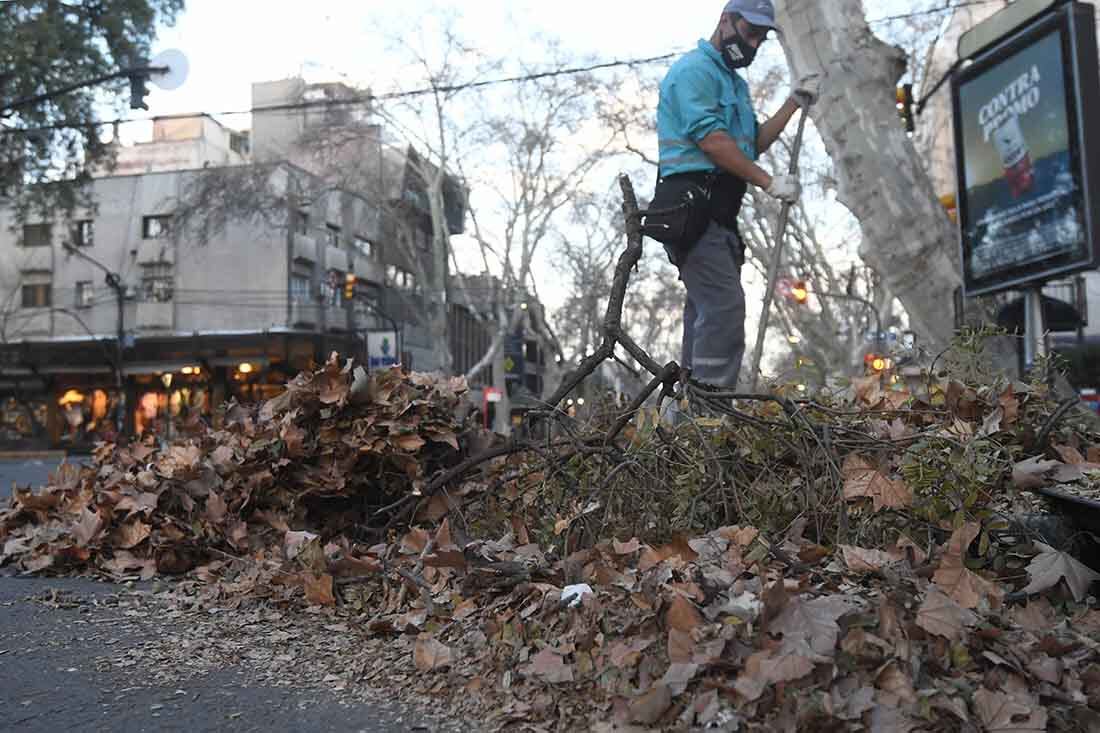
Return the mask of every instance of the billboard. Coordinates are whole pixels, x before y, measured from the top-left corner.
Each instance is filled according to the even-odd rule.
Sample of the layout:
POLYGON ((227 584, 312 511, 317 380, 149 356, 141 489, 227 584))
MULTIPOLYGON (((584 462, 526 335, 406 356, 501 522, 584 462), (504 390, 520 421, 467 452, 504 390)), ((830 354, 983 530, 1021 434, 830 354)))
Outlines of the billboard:
POLYGON ((955 128, 959 220, 964 284, 968 297, 1015 288, 1100 265, 1097 250, 1099 205, 1095 187, 1100 185, 1100 142, 1095 134, 1100 127, 1097 107, 1099 91, 1094 8, 1082 3, 1068 3, 1039 17, 1026 27, 980 53, 951 80, 955 128))

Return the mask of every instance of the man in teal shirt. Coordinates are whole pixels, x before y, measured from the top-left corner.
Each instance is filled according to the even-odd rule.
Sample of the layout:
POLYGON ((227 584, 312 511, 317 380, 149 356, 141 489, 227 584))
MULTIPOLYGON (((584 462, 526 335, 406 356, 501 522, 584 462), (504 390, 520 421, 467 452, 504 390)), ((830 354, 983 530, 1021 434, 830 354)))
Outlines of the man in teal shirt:
POLYGON ((684 312, 682 363, 699 381, 728 388, 736 387, 744 351, 745 298, 740 279, 744 247, 737 231, 736 218, 748 185, 755 185, 782 202, 795 202, 801 193, 795 176, 771 175, 754 163, 775 141, 798 109, 816 102, 819 87, 816 77, 806 78, 773 117, 760 125, 756 118, 748 85, 737 71, 751 64, 761 43, 777 28, 772 0, 728 0, 714 34, 676 62, 661 83, 657 118, 660 177, 705 177, 712 192, 712 220, 701 238, 675 259, 687 291, 684 312))

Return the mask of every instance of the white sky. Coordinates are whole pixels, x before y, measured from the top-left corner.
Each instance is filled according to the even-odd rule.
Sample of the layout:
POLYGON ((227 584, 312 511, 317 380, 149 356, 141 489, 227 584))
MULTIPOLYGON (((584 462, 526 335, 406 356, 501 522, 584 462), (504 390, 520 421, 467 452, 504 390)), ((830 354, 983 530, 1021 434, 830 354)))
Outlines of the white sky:
POLYGON ((405 0, 399 3, 376 0, 293 0, 188 0, 186 11, 174 27, 161 32, 157 48, 180 48, 190 59, 191 71, 185 87, 172 92, 154 91, 149 98, 151 114, 248 108, 251 82, 301 75, 314 79, 336 80, 345 74, 350 80, 383 88, 399 85, 388 49, 391 36, 415 37, 426 20, 457 12, 460 33, 488 56, 538 63, 541 49, 526 39, 536 31, 561 39, 569 51, 606 57, 637 58, 688 48, 700 37, 710 34, 721 10, 721 2, 692 2, 680 4, 673 13, 668 2, 619 3, 566 0, 549 2, 486 0, 465 4, 405 0))
MULTIPOLYGON (((455 16, 459 35, 488 57, 535 67, 547 55, 539 42, 530 40, 536 33, 560 40, 565 52, 605 60, 639 58, 686 50, 712 32, 722 8, 722 0, 671 3, 646 0, 624 3, 588 0, 477 0, 468 3, 410 0, 394 3, 376 0, 190 0, 175 27, 162 30, 153 51, 176 47, 190 59, 190 75, 182 88, 172 91, 153 90, 149 96, 150 116, 196 112, 214 113, 249 109, 252 82, 299 76, 311 81, 343 80, 383 92, 419 86, 416 76, 404 76, 391 39, 401 38, 418 48, 422 39, 435 39, 440 17, 455 16)), ((928 4, 903 0, 867 0, 871 16, 905 11, 928 4)), ((218 117, 225 123, 240 130, 249 127, 248 115, 218 117)), ((543 290, 540 295, 550 308, 559 304, 565 293, 543 290)), ((147 138, 147 125, 139 125, 124 133, 124 138, 147 138)), ((766 55, 781 60, 781 49, 773 41, 766 55)), ((750 305, 749 321, 755 320, 756 306, 750 305)))

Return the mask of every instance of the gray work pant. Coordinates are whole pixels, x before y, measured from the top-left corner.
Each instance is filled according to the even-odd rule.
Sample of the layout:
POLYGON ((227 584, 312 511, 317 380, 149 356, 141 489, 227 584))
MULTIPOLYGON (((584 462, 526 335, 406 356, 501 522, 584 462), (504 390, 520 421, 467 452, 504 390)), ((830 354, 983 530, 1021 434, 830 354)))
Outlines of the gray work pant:
POLYGON ((744 324, 746 309, 740 275, 743 262, 743 247, 737 232, 712 221, 705 233, 680 265, 680 278, 685 284, 687 292, 683 320, 682 365, 692 369, 694 378, 702 382, 728 388, 736 388, 745 348, 744 324))

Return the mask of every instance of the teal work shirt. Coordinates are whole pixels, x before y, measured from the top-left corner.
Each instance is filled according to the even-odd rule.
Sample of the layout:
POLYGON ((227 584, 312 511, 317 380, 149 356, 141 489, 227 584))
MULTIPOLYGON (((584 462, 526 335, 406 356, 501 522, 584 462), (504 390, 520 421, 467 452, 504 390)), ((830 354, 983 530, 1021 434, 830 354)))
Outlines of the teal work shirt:
POLYGON ((713 170, 717 167, 698 145, 709 134, 717 130, 725 131, 736 143, 749 159, 754 161, 758 158, 756 144, 758 127, 747 82, 726 66, 720 53, 707 40, 700 40, 696 49, 686 54, 674 63, 661 83, 657 119, 660 175, 713 170))

